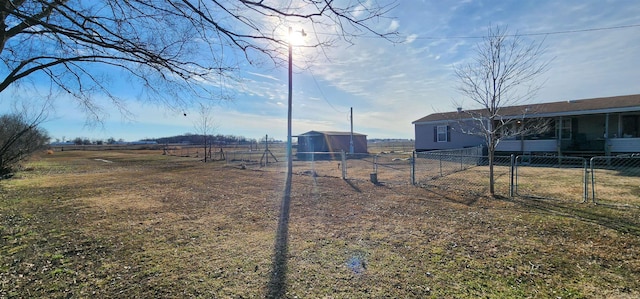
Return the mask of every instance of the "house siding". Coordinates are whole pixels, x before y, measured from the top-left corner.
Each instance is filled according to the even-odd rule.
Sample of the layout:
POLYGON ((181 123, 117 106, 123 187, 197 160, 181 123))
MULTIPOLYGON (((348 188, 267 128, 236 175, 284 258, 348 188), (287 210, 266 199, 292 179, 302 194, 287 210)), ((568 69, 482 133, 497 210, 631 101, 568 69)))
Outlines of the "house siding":
POLYGON ((558 143, 556 139, 550 139, 546 140, 501 140, 496 147, 496 151, 503 152, 556 152, 558 143))
POLYGON ((441 149, 452 149, 477 146, 484 144, 484 138, 481 136, 469 134, 463 132, 459 123, 455 122, 441 122, 443 123, 415 124, 415 147, 417 151, 425 151, 441 149), (438 142, 435 128, 438 126, 444 126, 444 125, 448 126, 448 141, 444 142, 438 142))
POLYGON ((615 138, 609 140, 610 152, 613 153, 640 153, 640 138, 615 138))

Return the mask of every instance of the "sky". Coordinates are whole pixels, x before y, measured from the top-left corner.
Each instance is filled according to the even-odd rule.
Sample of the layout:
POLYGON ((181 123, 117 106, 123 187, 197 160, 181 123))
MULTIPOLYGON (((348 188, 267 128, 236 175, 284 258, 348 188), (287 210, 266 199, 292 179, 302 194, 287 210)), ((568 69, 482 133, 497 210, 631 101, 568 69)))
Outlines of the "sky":
MULTIPOLYGON (((464 98, 455 88, 457 81, 453 68, 474 59, 474 51, 489 26, 508 26, 509 32, 521 34, 526 41, 541 42, 548 49, 541 59, 550 62, 549 69, 539 79, 543 86, 532 101, 536 103, 635 94, 640 93, 640 3, 636 1, 565 0, 505 1, 453 0, 401 0, 385 19, 381 19, 376 28, 398 30, 402 43, 393 43, 383 39, 366 36, 354 39, 352 45, 345 43, 324 50, 320 58, 295 69, 293 77, 293 98, 292 131, 294 136, 311 130, 324 131, 350 131, 349 110, 353 108, 353 130, 373 138, 391 138, 414 139, 413 121, 435 112, 454 111, 460 103, 465 109, 478 108, 464 98)), ((287 140, 287 70, 269 67, 246 67, 238 74, 243 81, 230 87, 233 100, 216 103, 211 109, 215 127, 214 134, 233 135, 259 139, 267 135, 278 140, 287 140)), ((86 116, 70 101, 56 100, 54 112, 42 126, 49 133, 53 141, 78 137, 104 140, 112 138, 130 141, 195 133, 198 114, 195 108, 178 111, 136 100, 135 92, 128 95, 127 108, 134 117, 126 118, 115 109, 110 111, 100 126, 86 126, 86 116)), ((304 49, 295 49, 294 60, 302 56, 304 49)))

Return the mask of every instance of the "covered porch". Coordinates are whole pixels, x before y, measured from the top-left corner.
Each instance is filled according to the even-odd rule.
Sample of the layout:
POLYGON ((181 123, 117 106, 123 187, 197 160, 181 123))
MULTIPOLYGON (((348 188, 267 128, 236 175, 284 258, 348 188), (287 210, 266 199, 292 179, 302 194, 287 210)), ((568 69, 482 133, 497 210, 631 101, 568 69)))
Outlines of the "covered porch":
MULTIPOLYGON (((579 115, 568 115, 536 119, 537 122, 543 121, 548 123, 547 129, 500 140, 496 148, 496 152, 523 153, 533 153, 563 155, 593 156, 627 154, 640 153, 640 112, 627 112, 625 113, 610 113, 579 115)), ((520 125, 519 121, 514 126, 520 125)), ((521 122, 526 125, 527 121, 521 122)))

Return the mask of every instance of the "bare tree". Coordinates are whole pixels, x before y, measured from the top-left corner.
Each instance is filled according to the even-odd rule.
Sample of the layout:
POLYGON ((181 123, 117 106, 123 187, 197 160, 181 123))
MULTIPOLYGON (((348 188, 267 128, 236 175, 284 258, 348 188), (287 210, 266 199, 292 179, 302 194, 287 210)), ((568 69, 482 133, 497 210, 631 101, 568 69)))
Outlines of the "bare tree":
POLYGON ((508 34, 508 29, 497 26, 488 28, 488 35, 477 45, 475 58, 471 63, 456 66, 455 73, 459 81, 458 90, 464 98, 470 100, 482 108, 467 112, 475 122, 475 131, 468 132, 481 135, 485 138, 488 150, 490 174, 490 195, 495 196, 494 181, 494 163, 495 149, 501 138, 525 134, 533 130, 543 130, 547 125, 543 122, 530 122, 528 127, 524 126, 525 115, 534 111, 519 110, 515 115, 522 114, 522 118, 514 117, 514 110, 506 111, 505 107, 511 107, 520 105, 532 99, 542 85, 536 79, 547 70, 550 62, 541 60, 545 50, 541 42, 525 42, 521 36, 508 34))
POLYGON ((210 147, 209 140, 211 136, 216 128, 213 115, 212 116, 211 106, 199 102, 198 117, 194 123, 196 133, 202 135, 203 137, 204 162, 207 162, 207 158, 210 153, 210 147))
POLYGON ((30 108, 25 106, 20 110, 16 109, 12 114, 7 114, 0 116, 0 175, 4 175, 9 172, 20 162, 25 159, 38 150, 42 149, 49 142, 49 137, 47 133, 38 126, 43 122, 47 120, 48 105, 43 105, 41 110, 34 112, 30 108))
POLYGON ((29 82, 36 86, 45 77, 54 89, 67 93, 77 100, 90 119, 100 119, 102 107, 95 99, 96 94, 107 96, 115 106, 126 112, 123 102, 113 90, 111 84, 124 74, 144 87, 139 93, 144 98, 174 107, 186 105, 198 97, 209 100, 225 96, 219 91, 233 82, 236 71, 247 61, 252 64, 269 61, 277 65, 285 65, 287 44, 286 28, 292 24, 324 31, 314 35, 307 47, 326 46, 341 38, 348 41, 355 36, 367 33, 390 39, 396 32, 379 33, 375 28, 375 21, 389 12, 395 4, 378 5, 375 1, 324 1, 310 0, 288 1, 234 0, 122 0, 100 1, 62 0, 0 0, 0 57, 2 64, 0 71, 0 92, 4 92, 7 88, 29 82))

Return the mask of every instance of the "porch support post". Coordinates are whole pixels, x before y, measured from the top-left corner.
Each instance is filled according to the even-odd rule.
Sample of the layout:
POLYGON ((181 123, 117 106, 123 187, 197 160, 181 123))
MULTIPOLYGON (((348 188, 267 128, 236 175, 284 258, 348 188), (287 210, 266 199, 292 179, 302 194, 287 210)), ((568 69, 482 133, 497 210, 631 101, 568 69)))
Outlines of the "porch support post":
POLYGON ((610 156, 609 136, 608 137, 609 131, 609 126, 610 114, 606 112, 605 123, 604 143, 604 147, 605 154, 606 156, 610 156))
POLYGON ((618 121, 617 126, 617 137, 615 138, 621 138, 623 137, 622 118, 622 114, 618 114, 617 117, 618 121))
POLYGON ((561 156, 562 154, 562 144, 563 120, 562 116, 559 116, 556 120, 557 124, 556 127, 558 131, 557 138, 557 152, 558 156, 561 156))

